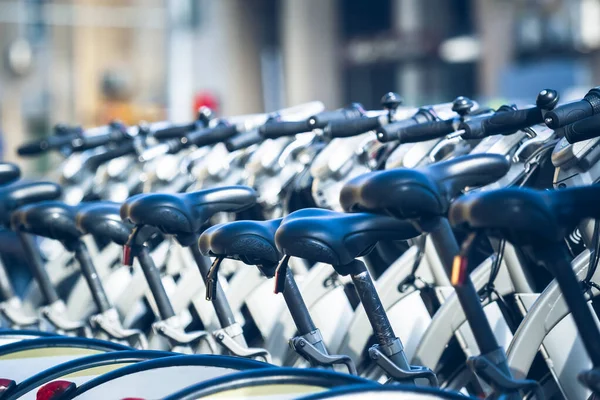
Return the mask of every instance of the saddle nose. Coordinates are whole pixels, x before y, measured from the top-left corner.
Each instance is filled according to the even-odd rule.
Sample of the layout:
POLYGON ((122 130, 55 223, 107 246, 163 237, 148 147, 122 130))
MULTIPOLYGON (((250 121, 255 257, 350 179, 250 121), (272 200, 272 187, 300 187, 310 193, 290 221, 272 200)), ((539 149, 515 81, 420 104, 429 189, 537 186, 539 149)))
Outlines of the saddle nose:
POLYGON ((146 225, 156 227, 166 234, 174 235, 182 245, 189 246, 195 243, 203 225, 214 215, 220 212, 239 212, 251 207, 256 203, 257 196, 254 190, 245 186, 230 186, 187 193, 173 194, 162 193, 142 194, 130 198, 121 206, 120 213, 122 219, 129 221, 135 225, 146 225))
POLYGON ((503 156, 492 154, 478 154, 460 157, 419 169, 397 169, 374 172, 362 175, 347 182, 342 189, 340 196, 340 201, 344 210, 352 212, 359 211, 366 211, 389 214, 402 219, 413 219, 441 216, 447 213, 451 200, 460 194, 466 187, 477 187, 492 183, 504 176, 510 168, 509 162, 503 156))
POLYGON ((113 242, 122 245, 126 244, 133 229, 133 225, 123 221, 120 216, 120 212, 121 204, 113 202, 104 201, 95 203, 78 210, 76 214, 76 224, 78 229, 85 234, 90 234, 99 237, 107 238, 113 242))

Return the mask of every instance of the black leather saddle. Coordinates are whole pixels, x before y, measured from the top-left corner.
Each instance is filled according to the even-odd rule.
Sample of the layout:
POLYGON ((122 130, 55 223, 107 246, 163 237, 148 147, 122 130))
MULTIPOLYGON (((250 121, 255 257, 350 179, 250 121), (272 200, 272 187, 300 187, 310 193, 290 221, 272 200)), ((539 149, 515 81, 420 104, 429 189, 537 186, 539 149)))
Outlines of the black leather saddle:
POLYGON ((358 257, 368 254, 379 240, 404 240, 415 237, 420 234, 416 228, 408 222, 381 215, 365 213, 348 214, 320 209, 301 209, 284 218, 275 236, 276 245, 282 253, 289 256, 294 256, 317 262, 322 262, 337 266, 348 264, 358 257))
POLYGON ((108 239, 113 242, 120 245, 125 245, 129 237, 132 232, 133 226, 121 219, 120 214, 121 203, 106 201, 88 204, 88 206, 78 209, 76 213, 76 226, 82 233, 91 235, 108 239))
POLYGON ((492 154, 477 154, 464 156, 418 169, 395 169, 364 174, 347 182, 342 189, 340 196, 340 201, 343 208, 349 212, 364 211, 386 213, 402 219, 415 219, 442 216, 447 213, 451 200, 460 194, 465 188, 482 186, 498 180, 508 172, 510 164, 503 156, 492 154))
POLYGON ((254 190, 245 186, 230 186, 187 193, 175 194, 157 193, 136 195, 128 199, 121 207, 120 214, 122 219, 139 226, 152 226, 158 228, 165 234, 175 235, 179 242, 185 246, 192 245, 196 240, 196 235, 200 232, 203 225, 215 214, 222 212, 240 212, 254 205, 257 197, 254 190))
POLYGON ((16 209, 25 205, 48 200, 54 200, 60 197, 62 193, 60 185, 50 182, 18 182, 1 188, 0 189, 0 222, 6 226, 9 226, 11 221, 11 213, 16 209))
POLYGON ((449 220, 455 227, 471 230, 484 230, 489 234, 499 237, 503 237, 518 245, 557 243, 561 241, 568 234, 585 218, 600 218, 600 185, 572 188, 549 191, 540 191, 522 188, 509 188, 486 192, 474 193, 459 198, 451 205, 449 213, 449 220))
POLYGON ((272 277, 274 270, 281 257, 275 243, 275 234, 283 219, 276 219, 267 221, 237 221, 213 226, 202 233, 199 240, 199 248, 204 255, 230 258, 240 260, 249 265, 258 265, 266 268, 261 268, 267 277, 272 277))
POLYGON ((21 172, 18 166, 14 164, 10 163, 0 163, 0 185, 5 185, 14 182, 20 178, 21 172))
POLYGON ((77 206, 73 206, 57 201, 45 201, 20 207, 12 213, 11 220, 12 229, 21 231, 40 236, 58 240, 68 246, 78 240, 83 235, 77 228, 75 221, 75 217, 78 210, 86 207, 86 203, 77 206))

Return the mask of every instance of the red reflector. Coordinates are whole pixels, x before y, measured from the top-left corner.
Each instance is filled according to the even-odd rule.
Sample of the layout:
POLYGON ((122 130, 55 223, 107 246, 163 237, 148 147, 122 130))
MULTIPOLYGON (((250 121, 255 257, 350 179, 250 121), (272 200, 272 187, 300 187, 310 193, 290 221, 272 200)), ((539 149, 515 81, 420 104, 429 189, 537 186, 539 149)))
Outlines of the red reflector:
POLYGON ((454 258, 451 275, 451 284, 454 286, 459 286, 463 284, 467 274, 467 258, 459 255, 454 258))
POLYGON ((40 388, 37 393, 36 398, 38 400, 51 400, 60 395, 64 394, 67 390, 71 388, 75 388, 75 384, 72 382, 61 380, 50 382, 40 388))
POLYGON ((131 247, 127 245, 126 244, 123 248, 123 261, 122 261, 124 266, 132 266, 133 262, 133 259, 131 251, 131 247))
POLYGON ((8 379, 4 379, 0 378, 0 393, 2 393, 6 391, 12 387, 16 385, 15 381, 8 379))

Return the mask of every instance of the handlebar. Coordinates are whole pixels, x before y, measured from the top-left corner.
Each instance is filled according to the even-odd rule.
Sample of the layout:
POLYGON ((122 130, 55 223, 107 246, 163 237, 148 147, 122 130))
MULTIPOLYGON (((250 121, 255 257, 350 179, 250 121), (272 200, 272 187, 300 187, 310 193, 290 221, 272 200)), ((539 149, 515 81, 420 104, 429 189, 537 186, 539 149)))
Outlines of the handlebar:
POLYGON ((281 137, 288 136, 292 136, 301 133, 307 132, 311 130, 311 129, 308 125, 307 121, 303 120, 304 121, 276 121, 268 122, 260 127, 258 130, 262 137, 266 139, 275 139, 281 137))
POLYGON ((260 134, 258 129, 253 129, 241 133, 232 137, 225 141, 225 145, 228 151, 231 152, 252 146, 252 145, 260 143, 265 139, 260 134))
POLYGON ((436 117, 429 109, 424 108, 418 110, 411 118, 399 121, 380 127, 377 131, 377 138, 379 141, 384 143, 396 140, 400 141, 402 143, 410 143, 428 140, 419 136, 415 136, 411 131, 407 131, 407 129, 417 125, 430 122, 434 122, 436 117))
POLYGON ((543 122, 544 120, 541 110, 537 107, 516 110, 510 106, 501 106, 493 115, 476 117, 466 121, 461 122, 458 127, 458 131, 463 131, 461 136, 465 139, 481 139, 489 136, 501 134, 506 135, 512 134, 519 130, 524 129, 543 122))
POLYGON ((324 133, 327 137, 334 138, 342 138, 356 136, 372 130, 378 129, 381 125, 380 117, 364 117, 360 117, 347 120, 336 120, 329 123, 324 129, 324 133))
POLYGON ((572 144, 594 138, 600 136, 600 114, 599 114, 576 122, 567 126, 563 127, 563 133, 568 142, 572 144))
POLYGON ((576 122, 600 113, 600 86, 591 89, 584 97, 582 100, 569 103, 559 106, 545 115, 544 121, 549 128, 556 129, 576 122))

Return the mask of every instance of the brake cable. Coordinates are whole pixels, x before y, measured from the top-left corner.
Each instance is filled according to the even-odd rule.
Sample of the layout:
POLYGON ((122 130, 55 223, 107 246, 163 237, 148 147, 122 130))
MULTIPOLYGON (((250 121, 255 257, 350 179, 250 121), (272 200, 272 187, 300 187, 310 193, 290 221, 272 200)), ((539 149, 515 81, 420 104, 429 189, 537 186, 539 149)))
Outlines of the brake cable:
POLYGON ((581 282, 583 286, 585 293, 593 288, 600 291, 600 285, 592 281, 592 279, 596 271, 600 257, 600 225, 599 220, 595 220, 590 251, 589 262, 588 269, 585 277, 581 282))
MULTIPOLYGON (((492 302, 492 295, 496 295, 497 300, 501 303, 501 306, 506 307, 507 310, 510 309, 507 303, 496 289, 494 283, 500 271, 504 255, 506 244, 506 239, 502 238, 499 243, 498 248, 491 266, 489 279, 487 283, 480 292, 480 298, 482 302, 485 301, 492 302)), ((540 166, 540 160, 551 150, 555 147, 559 140, 555 139, 544 144, 534 151, 524 162, 526 173, 517 187, 524 187, 529 183, 533 175, 540 166)))

